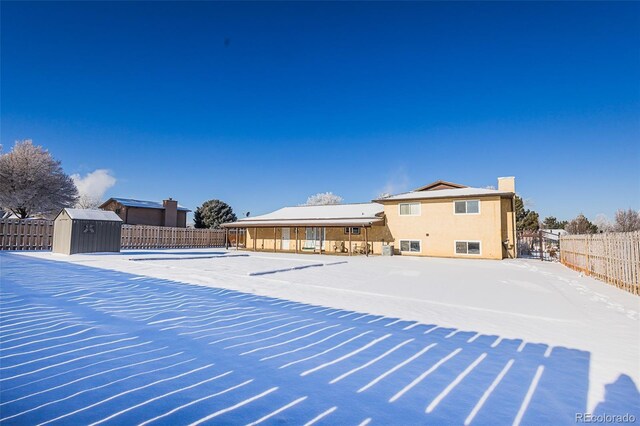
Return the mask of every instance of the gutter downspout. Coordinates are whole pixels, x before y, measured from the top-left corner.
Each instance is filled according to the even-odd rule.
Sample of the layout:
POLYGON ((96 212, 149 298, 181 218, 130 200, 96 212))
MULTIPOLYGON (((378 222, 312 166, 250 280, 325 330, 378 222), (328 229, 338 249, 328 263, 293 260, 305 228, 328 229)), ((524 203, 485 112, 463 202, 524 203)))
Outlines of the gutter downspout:
POLYGON ((513 247, 514 253, 513 258, 518 258, 517 240, 516 219, 515 200, 516 194, 515 196, 515 192, 512 198, 512 212, 513 234, 513 247))

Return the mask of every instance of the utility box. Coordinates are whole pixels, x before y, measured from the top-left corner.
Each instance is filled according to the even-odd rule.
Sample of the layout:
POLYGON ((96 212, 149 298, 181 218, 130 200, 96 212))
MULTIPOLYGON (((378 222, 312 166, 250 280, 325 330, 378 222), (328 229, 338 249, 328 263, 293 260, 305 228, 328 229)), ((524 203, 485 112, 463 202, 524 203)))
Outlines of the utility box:
POLYGON ((53 253, 69 254, 103 252, 119 252, 121 245, 121 230, 122 220, 115 212, 90 209, 76 209, 64 208, 56 217, 54 221, 54 227, 52 249, 53 253))
POLYGON ((394 245, 387 244, 389 245, 383 245, 382 248, 382 255, 385 256, 393 256, 394 254, 394 245))

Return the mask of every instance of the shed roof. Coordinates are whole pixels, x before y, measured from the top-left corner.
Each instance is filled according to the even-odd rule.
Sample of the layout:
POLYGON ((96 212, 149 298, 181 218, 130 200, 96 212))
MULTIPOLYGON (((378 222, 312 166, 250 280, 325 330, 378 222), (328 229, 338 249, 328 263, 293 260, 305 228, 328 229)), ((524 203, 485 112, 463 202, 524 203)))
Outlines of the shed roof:
POLYGON ((383 221, 383 205, 376 203, 359 203, 351 204, 286 207, 264 215, 241 219, 235 222, 223 224, 224 227, 274 226, 364 226, 383 221))
MULTIPOLYGON (((112 197, 100 206, 101 207, 113 200, 123 205, 123 206, 141 208, 161 209, 164 210, 165 208, 162 202, 132 199, 112 197)), ((191 210, 183 206, 178 205, 177 210, 190 212, 191 210)))
POLYGON ((498 196, 509 196, 514 194, 512 192, 483 188, 466 187, 462 188, 433 190, 426 190, 412 191, 374 200, 374 201, 383 203, 388 201, 407 200, 429 199, 444 198, 468 197, 473 196, 489 196, 493 195, 498 196))
POLYGON ((74 220, 92 220, 105 221, 122 222, 122 220, 115 212, 111 211, 100 210, 94 209, 80 209, 66 208, 61 211, 65 211, 70 218, 74 220))

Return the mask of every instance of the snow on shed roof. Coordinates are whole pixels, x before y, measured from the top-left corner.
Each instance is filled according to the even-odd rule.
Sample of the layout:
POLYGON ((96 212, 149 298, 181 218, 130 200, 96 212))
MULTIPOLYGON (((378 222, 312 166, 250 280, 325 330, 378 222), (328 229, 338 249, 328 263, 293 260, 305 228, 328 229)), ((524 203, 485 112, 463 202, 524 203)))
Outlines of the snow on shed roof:
POLYGON ((71 219, 76 220, 87 220, 110 221, 115 221, 122 222, 122 220, 115 212, 111 211, 100 210, 94 209, 80 209, 66 208, 62 210, 65 211, 71 219))
POLYGON ((460 197, 496 195, 512 195, 513 193, 507 191, 503 191, 492 189, 482 188, 466 187, 464 188, 446 189, 430 191, 413 191, 399 194, 388 197, 375 200, 373 201, 380 202, 402 200, 425 199, 460 197))
POLYGON ((306 224, 313 225, 362 225, 369 224, 384 220, 381 216, 383 212, 383 205, 376 203, 360 203, 356 204, 346 204, 328 205, 285 207, 267 214, 238 220, 239 221, 222 225, 227 227, 242 226, 260 226, 297 224, 302 225, 306 224))
MULTIPOLYGON (((114 198, 116 197, 108 199, 103 205, 107 203, 108 201, 113 200, 125 206, 130 207, 146 208, 159 209, 164 209, 163 203, 161 202, 143 200, 120 198, 114 198)), ((187 208, 178 204, 177 210, 184 211, 192 211, 187 208)))

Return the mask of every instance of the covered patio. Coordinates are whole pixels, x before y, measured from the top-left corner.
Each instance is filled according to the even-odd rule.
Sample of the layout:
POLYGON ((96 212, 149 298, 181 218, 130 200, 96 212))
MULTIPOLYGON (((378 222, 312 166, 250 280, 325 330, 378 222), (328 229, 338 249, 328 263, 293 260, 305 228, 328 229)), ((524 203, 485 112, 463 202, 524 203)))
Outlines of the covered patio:
POLYGON ((340 205, 287 207, 271 213, 253 218, 245 218, 235 222, 223 225, 229 237, 235 237, 236 247, 240 247, 239 236, 244 233, 244 248, 248 250, 279 252, 349 255, 360 254, 365 255, 382 253, 382 246, 390 242, 390 237, 380 205, 375 203, 340 205))

